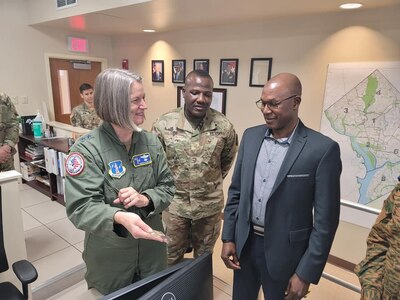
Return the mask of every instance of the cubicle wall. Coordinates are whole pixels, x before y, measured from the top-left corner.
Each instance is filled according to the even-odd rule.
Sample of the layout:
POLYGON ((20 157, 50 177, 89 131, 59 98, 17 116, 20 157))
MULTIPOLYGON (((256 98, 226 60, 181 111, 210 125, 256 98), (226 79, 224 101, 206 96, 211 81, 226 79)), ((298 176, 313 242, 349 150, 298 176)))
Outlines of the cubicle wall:
POLYGON ((2 197, 2 211, 3 231, 5 248, 10 269, 6 272, 0 273, 0 282, 7 281, 11 282, 22 291, 21 284, 13 272, 12 268, 12 264, 17 261, 28 258, 27 257, 21 211, 18 184, 21 174, 15 171, 10 171, 6 172, 0 172, 0 182, 2 197))

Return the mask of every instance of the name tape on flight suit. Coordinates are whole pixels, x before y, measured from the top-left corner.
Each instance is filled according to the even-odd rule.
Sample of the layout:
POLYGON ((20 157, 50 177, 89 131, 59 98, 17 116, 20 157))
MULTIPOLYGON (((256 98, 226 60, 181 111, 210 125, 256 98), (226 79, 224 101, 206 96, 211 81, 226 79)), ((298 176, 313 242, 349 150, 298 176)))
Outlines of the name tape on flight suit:
POLYGON ((135 155, 132 157, 132 162, 134 166, 134 167, 138 167, 146 165, 153 163, 152 162, 151 158, 150 153, 145 153, 141 154, 135 155))

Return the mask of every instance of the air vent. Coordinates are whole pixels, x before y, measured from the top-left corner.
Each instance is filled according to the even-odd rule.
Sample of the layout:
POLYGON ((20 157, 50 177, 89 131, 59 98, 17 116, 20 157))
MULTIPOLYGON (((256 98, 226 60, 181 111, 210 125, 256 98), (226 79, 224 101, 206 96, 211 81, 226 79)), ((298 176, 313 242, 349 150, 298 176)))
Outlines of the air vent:
POLYGON ((78 5, 77 4, 77 0, 56 0, 56 3, 57 9, 62 9, 70 7, 78 5))

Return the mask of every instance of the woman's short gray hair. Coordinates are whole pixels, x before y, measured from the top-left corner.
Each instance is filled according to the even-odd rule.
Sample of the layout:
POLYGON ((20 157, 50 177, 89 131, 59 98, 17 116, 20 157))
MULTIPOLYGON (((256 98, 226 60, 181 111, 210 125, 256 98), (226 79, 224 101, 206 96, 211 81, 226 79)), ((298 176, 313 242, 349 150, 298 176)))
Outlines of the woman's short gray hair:
POLYGON ((94 91, 94 105, 97 115, 104 121, 112 123, 123 128, 130 129, 137 131, 142 131, 131 119, 130 104, 131 84, 134 82, 142 83, 142 79, 140 76, 126 70, 118 69, 106 69, 99 74, 96 79, 94 91))

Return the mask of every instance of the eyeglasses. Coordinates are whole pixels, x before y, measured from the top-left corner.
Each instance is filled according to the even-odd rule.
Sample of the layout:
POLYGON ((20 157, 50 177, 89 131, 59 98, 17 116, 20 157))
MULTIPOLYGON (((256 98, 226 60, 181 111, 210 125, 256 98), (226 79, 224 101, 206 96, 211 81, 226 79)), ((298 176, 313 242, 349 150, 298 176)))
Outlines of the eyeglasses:
POLYGON ((258 108, 262 110, 264 110, 265 106, 266 106, 271 110, 278 109, 281 103, 285 101, 295 97, 300 97, 297 95, 293 95, 279 101, 277 100, 272 100, 265 102, 261 99, 257 100, 255 103, 258 108))

